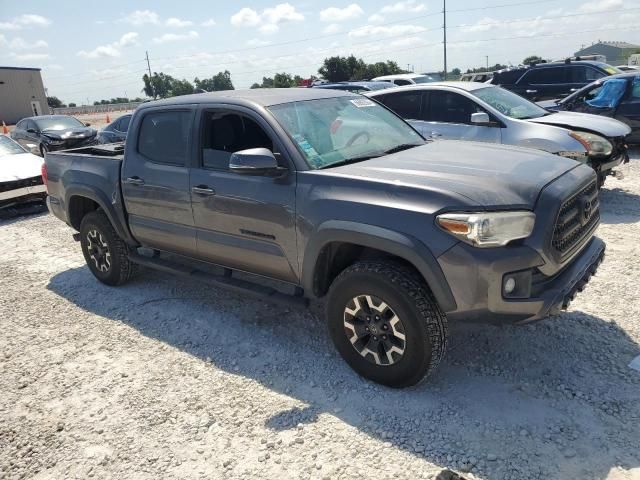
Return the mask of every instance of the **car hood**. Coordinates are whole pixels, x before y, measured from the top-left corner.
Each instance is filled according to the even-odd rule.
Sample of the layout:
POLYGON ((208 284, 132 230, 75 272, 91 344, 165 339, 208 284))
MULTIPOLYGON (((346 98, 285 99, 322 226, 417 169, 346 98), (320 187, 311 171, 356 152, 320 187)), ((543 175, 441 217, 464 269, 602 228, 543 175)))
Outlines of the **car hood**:
POLYGON ((548 184, 565 173, 579 166, 578 162, 536 150, 517 147, 482 143, 441 140, 394 154, 322 171, 335 175, 355 177, 397 185, 409 186, 430 191, 453 192, 470 200, 472 204, 479 207, 496 208, 514 207, 533 208, 542 189, 548 184))
POLYGON ((526 121, 537 123, 557 126, 570 129, 585 130, 601 134, 607 137, 616 137, 625 136, 632 132, 626 124, 614 119, 602 116, 575 112, 561 111, 538 118, 532 119, 526 121))
POLYGON ((60 140, 83 138, 88 138, 96 135, 97 131, 95 129, 87 127, 75 127, 61 130, 48 130, 46 129, 42 131, 42 135, 43 134, 50 138, 60 140))
POLYGON ((0 182, 7 182, 31 178, 41 175, 41 167, 44 159, 29 153, 17 154, 0 156, 0 182))

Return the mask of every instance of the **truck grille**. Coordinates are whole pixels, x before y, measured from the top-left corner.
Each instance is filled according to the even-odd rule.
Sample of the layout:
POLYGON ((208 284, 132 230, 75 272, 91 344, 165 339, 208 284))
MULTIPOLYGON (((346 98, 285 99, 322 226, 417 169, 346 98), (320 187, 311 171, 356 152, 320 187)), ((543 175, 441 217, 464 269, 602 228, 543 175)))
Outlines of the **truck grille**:
POLYGON ((15 190, 22 188, 35 186, 44 184, 41 176, 31 177, 31 178, 16 180, 5 182, 0 183, 0 192, 3 192, 15 190))
POLYGON ((560 256, 562 261, 587 240, 598 224, 600 219, 597 183, 594 181, 576 193, 562 204, 554 230, 552 241, 552 247, 560 256))

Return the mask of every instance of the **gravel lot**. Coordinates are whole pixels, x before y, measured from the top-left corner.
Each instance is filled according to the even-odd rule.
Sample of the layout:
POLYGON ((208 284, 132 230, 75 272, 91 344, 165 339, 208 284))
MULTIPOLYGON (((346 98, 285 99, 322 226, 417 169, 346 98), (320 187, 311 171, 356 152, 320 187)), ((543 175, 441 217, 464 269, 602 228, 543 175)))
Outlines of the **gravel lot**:
POLYGON ((601 270, 566 313, 527 327, 453 326, 450 352, 435 377, 416 388, 396 391, 362 381, 342 362, 330 343, 323 321, 316 313, 278 307, 149 270, 124 287, 115 289, 99 284, 85 268, 79 246, 71 240, 71 229, 46 214, 0 222, 0 392, 0 478, 115 478, 121 479, 198 478, 386 479, 457 478, 446 469, 462 472, 465 478, 508 479, 640 479, 640 373, 627 366, 640 350, 640 151, 633 161, 623 168, 625 180, 609 179, 602 196, 603 221, 598 233, 608 242, 608 254, 601 270))

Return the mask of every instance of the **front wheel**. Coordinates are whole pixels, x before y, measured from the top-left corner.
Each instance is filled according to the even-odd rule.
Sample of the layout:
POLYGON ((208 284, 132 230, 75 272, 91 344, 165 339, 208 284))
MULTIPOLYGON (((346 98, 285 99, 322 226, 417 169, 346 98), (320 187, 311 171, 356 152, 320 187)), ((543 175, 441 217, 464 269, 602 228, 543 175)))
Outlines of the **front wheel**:
POLYGON ((433 296, 415 272, 406 267, 382 261, 368 261, 354 264, 343 271, 331 285, 327 302, 327 318, 330 334, 337 349, 346 362, 360 375, 378 383, 397 388, 414 385, 433 372, 445 354, 447 338, 447 325, 446 318, 433 296))
POLYGON ((80 230, 80 240, 83 254, 86 262, 93 275, 101 282, 111 286, 121 285, 130 279, 135 272, 136 265, 131 262, 128 255, 128 248, 126 244, 118 235, 103 210, 98 210, 86 214, 81 223, 80 230))
POLYGON ((44 158, 47 152, 48 152, 48 148, 46 144, 42 143, 41 143, 39 147, 40 155, 44 158))

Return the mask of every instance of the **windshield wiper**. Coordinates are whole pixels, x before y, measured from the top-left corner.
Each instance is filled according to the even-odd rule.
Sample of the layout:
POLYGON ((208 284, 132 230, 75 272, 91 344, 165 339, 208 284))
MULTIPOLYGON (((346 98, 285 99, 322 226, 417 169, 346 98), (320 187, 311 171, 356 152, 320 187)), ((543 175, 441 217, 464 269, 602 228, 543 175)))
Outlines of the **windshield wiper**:
POLYGON ((390 154, 397 153, 412 148, 423 145, 421 144, 401 144, 399 145, 389 149, 384 152, 386 154, 390 154))
POLYGON ((318 167, 318 169, 324 169, 342 166, 368 160, 382 156, 381 154, 372 154, 368 155, 346 159, 336 162, 318 167))

